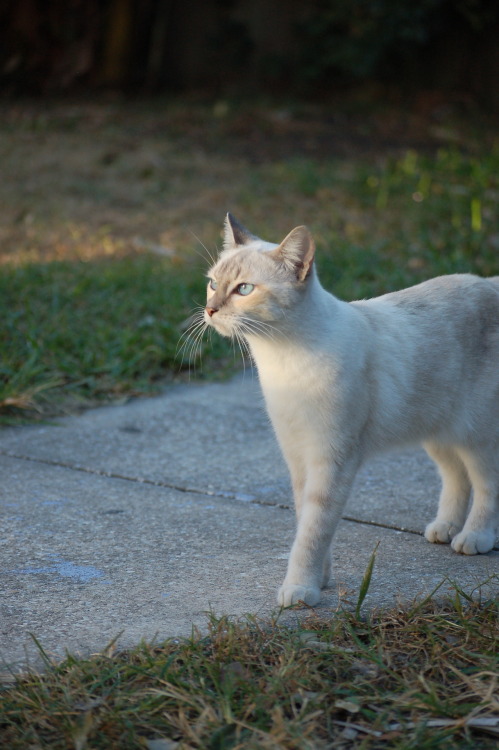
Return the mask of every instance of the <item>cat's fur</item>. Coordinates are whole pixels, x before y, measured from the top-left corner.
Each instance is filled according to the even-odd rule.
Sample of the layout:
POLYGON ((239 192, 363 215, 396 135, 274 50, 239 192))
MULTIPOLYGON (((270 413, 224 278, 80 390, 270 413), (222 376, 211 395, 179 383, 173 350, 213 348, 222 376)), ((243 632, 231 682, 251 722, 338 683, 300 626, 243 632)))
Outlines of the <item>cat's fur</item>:
POLYGON ((358 468, 372 454, 396 446, 421 442, 440 470, 442 486, 437 516, 425 529, 428 541, 450 543, 455 551, 467 554, 485 553, 494 547, 499 505, 499 277, 484 280, 468 274, 438 277, 410 288, 369 300, 344 303, 323 289, 314 270, 314 242, 306 227, 296 227, 280 245, 264 242, 253 235, 228 214, 226 221, 224 250, 208 275, 217 291, 209 285, 204 320, 222 335, 245 338, 256 364, 267 408, 291 475, 297 515, 297 531, 285 577, 277 598, 281 605, 290 605, 300 600, 312 606, 320 600, 320 589, 328 583, 330 571, 330 545, 358 468), (236 291, 242 283, 255 285, 245 297, 236 291), (468 512, 471 489, 474 498, 468 512))

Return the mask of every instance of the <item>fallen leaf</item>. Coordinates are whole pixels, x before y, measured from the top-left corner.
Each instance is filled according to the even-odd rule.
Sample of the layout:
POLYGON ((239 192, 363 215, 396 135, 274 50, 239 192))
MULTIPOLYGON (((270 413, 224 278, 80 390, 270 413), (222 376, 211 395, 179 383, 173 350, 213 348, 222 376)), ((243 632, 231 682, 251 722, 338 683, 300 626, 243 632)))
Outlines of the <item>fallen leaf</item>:
POLYGON ((335 701, 335 707, 344 710, 348 711, 350 713, 357 713, 360 709, 359 705, 351 701, 350 701, 340 699, 335 701))

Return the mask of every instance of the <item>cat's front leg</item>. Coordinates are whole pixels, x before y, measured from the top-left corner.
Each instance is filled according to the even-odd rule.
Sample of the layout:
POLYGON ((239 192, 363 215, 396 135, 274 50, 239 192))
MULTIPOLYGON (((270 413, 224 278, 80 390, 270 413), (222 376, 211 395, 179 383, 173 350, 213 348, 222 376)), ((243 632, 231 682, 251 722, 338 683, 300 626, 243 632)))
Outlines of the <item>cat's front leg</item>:
POLYGON ((278 603, 282 606, 289 606, 301 601, 308 605, 315 605, 320 601, 321 588, 328 582, 330 569, 330 545, 339 520, 350 491, 357 466, 353 464, 333 470, 334 461, 330 465, 315 468, 307 478, 302 505, 298 518, 297 531, 290 555, 286 577, 278 593, 278 603))

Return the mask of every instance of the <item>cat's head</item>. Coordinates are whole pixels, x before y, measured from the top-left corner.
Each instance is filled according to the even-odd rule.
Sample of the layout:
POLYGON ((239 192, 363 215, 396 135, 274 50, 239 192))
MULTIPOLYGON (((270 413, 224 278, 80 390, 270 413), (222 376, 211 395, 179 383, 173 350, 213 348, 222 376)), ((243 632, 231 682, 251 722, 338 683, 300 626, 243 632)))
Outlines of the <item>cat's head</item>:
POLYGON ((245 335, 264 335, 284 324, 289 315, 299 304, 312 276, 315 247, 314 242, 307 228, 301 225, 292 230, 280 244, 268 243, 253 235, 233 218, 230 213, 226 216, 224 248, 217 261, 208 272, 207 302, 204 313, 204 320, 224 336, 245 335))

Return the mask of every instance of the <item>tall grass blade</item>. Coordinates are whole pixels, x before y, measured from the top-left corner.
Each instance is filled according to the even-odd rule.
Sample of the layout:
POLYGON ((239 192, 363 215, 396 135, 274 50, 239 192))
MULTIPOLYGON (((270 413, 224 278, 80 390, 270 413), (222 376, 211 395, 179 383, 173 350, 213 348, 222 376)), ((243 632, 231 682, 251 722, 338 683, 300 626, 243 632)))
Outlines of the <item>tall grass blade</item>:
POLYGON ((33 633, 29 633, 29 635, 35 644, 40 654, 43 661, 47 667, 51 668, 54 666, 54 662, 50 658, 38 639, 33 633))
POLYGON ((361 608, 369 589, 372 577, 377 551, 381 542, 378 541, 372 553, 363 577, 360 588, 355 613, 356 618, 359 620, 361 608))

